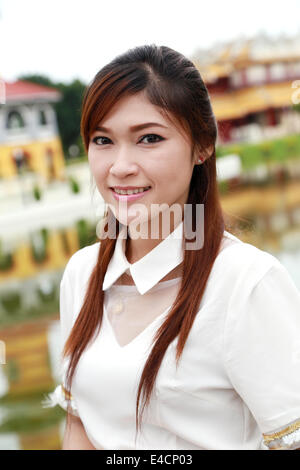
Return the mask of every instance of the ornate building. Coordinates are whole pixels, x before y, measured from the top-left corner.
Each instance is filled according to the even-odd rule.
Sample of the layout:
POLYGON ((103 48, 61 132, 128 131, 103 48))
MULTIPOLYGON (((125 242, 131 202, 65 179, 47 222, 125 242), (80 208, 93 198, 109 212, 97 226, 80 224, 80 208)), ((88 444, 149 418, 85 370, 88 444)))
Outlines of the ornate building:
POLYGON ((0 114, 0 178, 12 178, 25 169, 44 177, 46 181, 63 178, 64 158, 61 142, 58 131, 55 112, 51 103, 59 101, 61 97, 60 93, 52 88, 24 81, 9 83, 2 80, 1 85, 0 114))
POLYGON ((294 102, 293 97, 298 93, 300 99, 300 36, 292 37, 281 36, 274 39, 262 34, 252 39, 236 39, 230 43, 217 44, 208 50, 198 50, 192 59, 199 69, 210 95, 214 111, 219 127, 219 144, 235 141, 243 141, 252 142, 279 137, 300 132, 300 113, 293 109, 294 102))

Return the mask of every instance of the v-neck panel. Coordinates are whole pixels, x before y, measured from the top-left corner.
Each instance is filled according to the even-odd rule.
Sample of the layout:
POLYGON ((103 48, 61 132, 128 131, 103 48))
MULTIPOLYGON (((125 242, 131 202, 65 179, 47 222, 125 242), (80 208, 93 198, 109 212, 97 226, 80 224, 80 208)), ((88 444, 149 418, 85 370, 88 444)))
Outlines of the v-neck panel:
POLYGON ((128 348, 135 343, 151 329, 157 322, 161 318, 168 313, 172 306, 172 304, 159 315, 152 320, 146 327, 131 340, 123 346, 119 343, 115 334, 115 332, 111 323, 109 319, 105 305, 103 303, 103 315, 110 331, 111 335, 113 338, 115 343, 120 350, 124 350, 128 348))

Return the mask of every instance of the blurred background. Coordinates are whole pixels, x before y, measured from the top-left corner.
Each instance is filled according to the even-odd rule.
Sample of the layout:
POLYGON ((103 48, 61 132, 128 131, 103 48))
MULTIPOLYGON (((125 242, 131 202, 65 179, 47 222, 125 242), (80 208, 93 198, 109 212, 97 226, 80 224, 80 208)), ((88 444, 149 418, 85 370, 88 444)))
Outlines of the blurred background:
POLYGON ((58 358, 60 346, 59 313, 59 286, 64 268, 71 255, 79 249, 97 241, 95 228, 103 213, 103 202, 99 194, 91 192, 91 176, 79 132, 80 110, 83 91, 98 70, 116 55, 131 47, 148 43, 165 44, 187 55, 197 66, 209 91, 219 130, 217 149, 218 178, 222 205, 233 234, 277 257, 287 269, 300 290, 300 55, 299 2, 288 0, 277 4, 253 0, 251 4, 237 1, 218 2, 211 0, 208 5, 192 0, 181 2, 174 0, 137 2, 79 0, 75 1, 0 0, 0 449, 60 449, 66 414, 60 407, 42 409, 41 400, 59 383, 58 358))

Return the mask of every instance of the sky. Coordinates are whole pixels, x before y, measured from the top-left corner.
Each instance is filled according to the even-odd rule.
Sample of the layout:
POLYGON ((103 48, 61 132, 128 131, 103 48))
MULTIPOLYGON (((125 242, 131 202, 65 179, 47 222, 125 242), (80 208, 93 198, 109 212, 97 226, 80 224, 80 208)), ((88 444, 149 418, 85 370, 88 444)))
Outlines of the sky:
POLYGON ((260 32, 264 32, 274 37, 283 33, 291 36, 300 32, 300 0, 286 0, 282 2, 272 2, 268 0, 253 0, 249 1, 233 0, 146 0, 0 0, 0 77, 8 81, 14 81, 19 75, 35 73, 45 75, 55 81, 63 81, 67 83, 77 78, 86 83, 90 82, 98 70, 117 55, 135 46, 154 43, 158 45, 166 45, 190 57, 200 48, 206 48, 218 43, 230 40, 238 40, 241 36, 249 38, 260 32))

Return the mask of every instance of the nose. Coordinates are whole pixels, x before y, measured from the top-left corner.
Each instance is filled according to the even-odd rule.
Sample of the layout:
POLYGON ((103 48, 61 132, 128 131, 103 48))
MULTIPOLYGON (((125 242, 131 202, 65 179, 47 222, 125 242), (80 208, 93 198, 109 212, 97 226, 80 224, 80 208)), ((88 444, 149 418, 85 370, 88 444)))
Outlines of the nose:
POLYGON ((121 147, 116 153, 114 157, 114 162, 110 168, 109 173, 119 178, 123 178, 129 175, 137 174, 138 170, 138 166, 136 163, 134 155, 134 151, 125 146, 121 147))

